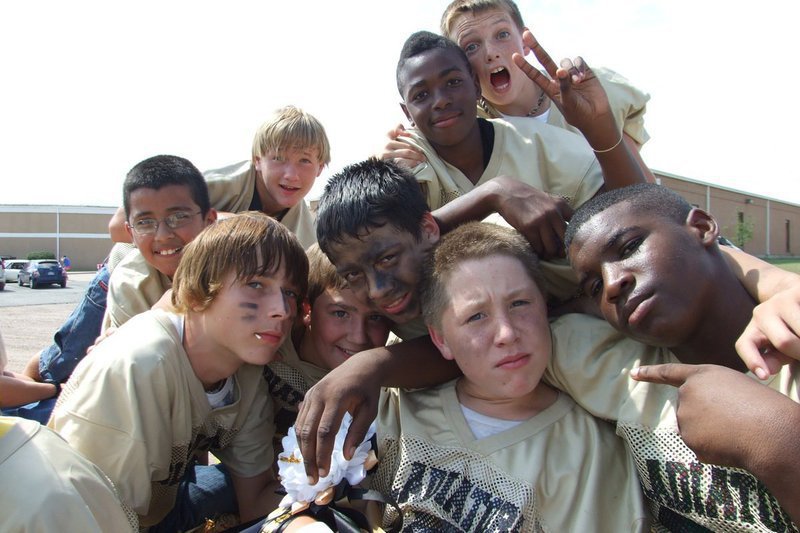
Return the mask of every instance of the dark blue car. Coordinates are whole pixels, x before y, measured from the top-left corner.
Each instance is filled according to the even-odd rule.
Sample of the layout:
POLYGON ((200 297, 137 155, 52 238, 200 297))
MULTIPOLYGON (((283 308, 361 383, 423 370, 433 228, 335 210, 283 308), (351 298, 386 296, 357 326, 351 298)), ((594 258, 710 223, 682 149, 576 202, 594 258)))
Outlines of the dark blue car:
POLYGON ((32 260, 28 266, 24 269, 19 271, 18 278, 18 284, 22 286, 27 283, 32 289, 45 285, 59 284, 62 288, 66 287, 68 275, 57 259, 43 259, 41 260, 32 260))

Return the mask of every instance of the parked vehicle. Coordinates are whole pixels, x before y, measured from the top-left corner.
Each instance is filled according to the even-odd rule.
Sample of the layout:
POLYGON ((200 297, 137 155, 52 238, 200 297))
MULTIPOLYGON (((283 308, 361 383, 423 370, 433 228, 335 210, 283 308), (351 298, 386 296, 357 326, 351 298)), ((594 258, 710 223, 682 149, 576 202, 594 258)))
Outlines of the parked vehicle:
POLYGON ((66 287, 68 275, 57 259, 43 259, 41 260, 32 260, 29 265, 18 273, 18 284, 22 286, 27 283, 33 289, 40 287, 44 285, 59 284, 62 288, 66 287))
POLYGON ((19 271, 25 268, 29 264, 29 260, 13 259, 7 259, 5 262, 5 283, 15 283, 18 281, 18 277, 19 271))

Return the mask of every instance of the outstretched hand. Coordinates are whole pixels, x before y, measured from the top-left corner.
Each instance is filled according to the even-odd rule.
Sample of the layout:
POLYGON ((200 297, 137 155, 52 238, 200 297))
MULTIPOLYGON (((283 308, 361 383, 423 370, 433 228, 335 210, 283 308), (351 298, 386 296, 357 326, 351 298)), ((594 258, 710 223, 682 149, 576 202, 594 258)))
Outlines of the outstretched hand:
POLYGON ((527 62, 521 54, 514 54, 513 59, 516 64, 532 81, 538 85, 559 109, 569 123, 581 131, 595 150, 606 150, 619 140, 620 130, 615 123, 606 93, 593 71, 580 56, 573 60, 563 59, 559 68, 549 54, 543 48, 528 29, 523 34, 523 43, 532 50, 535 56, 550 77, 546 76, 536 68, 527 62))
POLYGON ((777 373, 781 366, 795 360, 800 360, 800 286, 779 292, 754 308, 752 319, 739 338, 736 343, 737 352, 750 370, 761 379, 765 379, 771 374, 777 373))
POLYGON ((362 442, 372 422, 376 417, 381 385, 374 379, 365 379, 357 365, 349 365, 345 362, 322 379, 305 394, 305 399, 301 404, 295 424, 295 431, 297 436, 307 475, 312 483, 328 474, 336 435, 346 412, 350 412, 353 419, 343 446, 344 454, 347 459, 352 458, 357 446, 362 442))

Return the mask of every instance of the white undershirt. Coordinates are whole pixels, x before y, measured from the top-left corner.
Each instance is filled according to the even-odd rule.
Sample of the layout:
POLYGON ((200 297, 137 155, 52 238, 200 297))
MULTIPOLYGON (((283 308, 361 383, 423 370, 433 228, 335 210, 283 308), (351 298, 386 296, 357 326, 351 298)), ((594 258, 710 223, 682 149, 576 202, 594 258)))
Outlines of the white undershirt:
POLYGON ((501 433, 515 427, 524 421, 501 419, 484 415, 468 408, 462 404, 460 404, 461 409, 470 428, 475 438, 478 440, 501 433))

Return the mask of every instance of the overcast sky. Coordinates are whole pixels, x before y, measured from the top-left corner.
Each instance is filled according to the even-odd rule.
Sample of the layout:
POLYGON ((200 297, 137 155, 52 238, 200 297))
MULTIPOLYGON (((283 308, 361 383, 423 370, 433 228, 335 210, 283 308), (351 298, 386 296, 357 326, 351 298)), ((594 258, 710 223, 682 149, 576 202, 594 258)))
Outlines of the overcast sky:
MULTIPOLYGON (((4 2, 0 24, 0 165, 3 170, 0 204, 120 205, 123 176, 139 160, 164 152, 188 157, 202 170, 248 159, 254 131, 273 109, 290 103, 305 108, 323 121, 331 141, 334 159, 310 193, 317 197, 328 175, 371 154, 384 143, 385 132, 403 119, 394 80, 395 65, 403 42, 414 30, 436 30, 446 0, 360 1, 134 1, 4 2)), ((645 161, 655 169, 800 204, 794 127, 798 122, 798 75, 793 56, 800 48, 791 1, 763 0, 759 2, 675 0, 629 2, 621 0, 523 0, 518 3, 527 24, 554 58, 582 54, 590 65, 603 65, 615 70, 652 95, 644 121, 651 138, 642 151, 645 161)))

